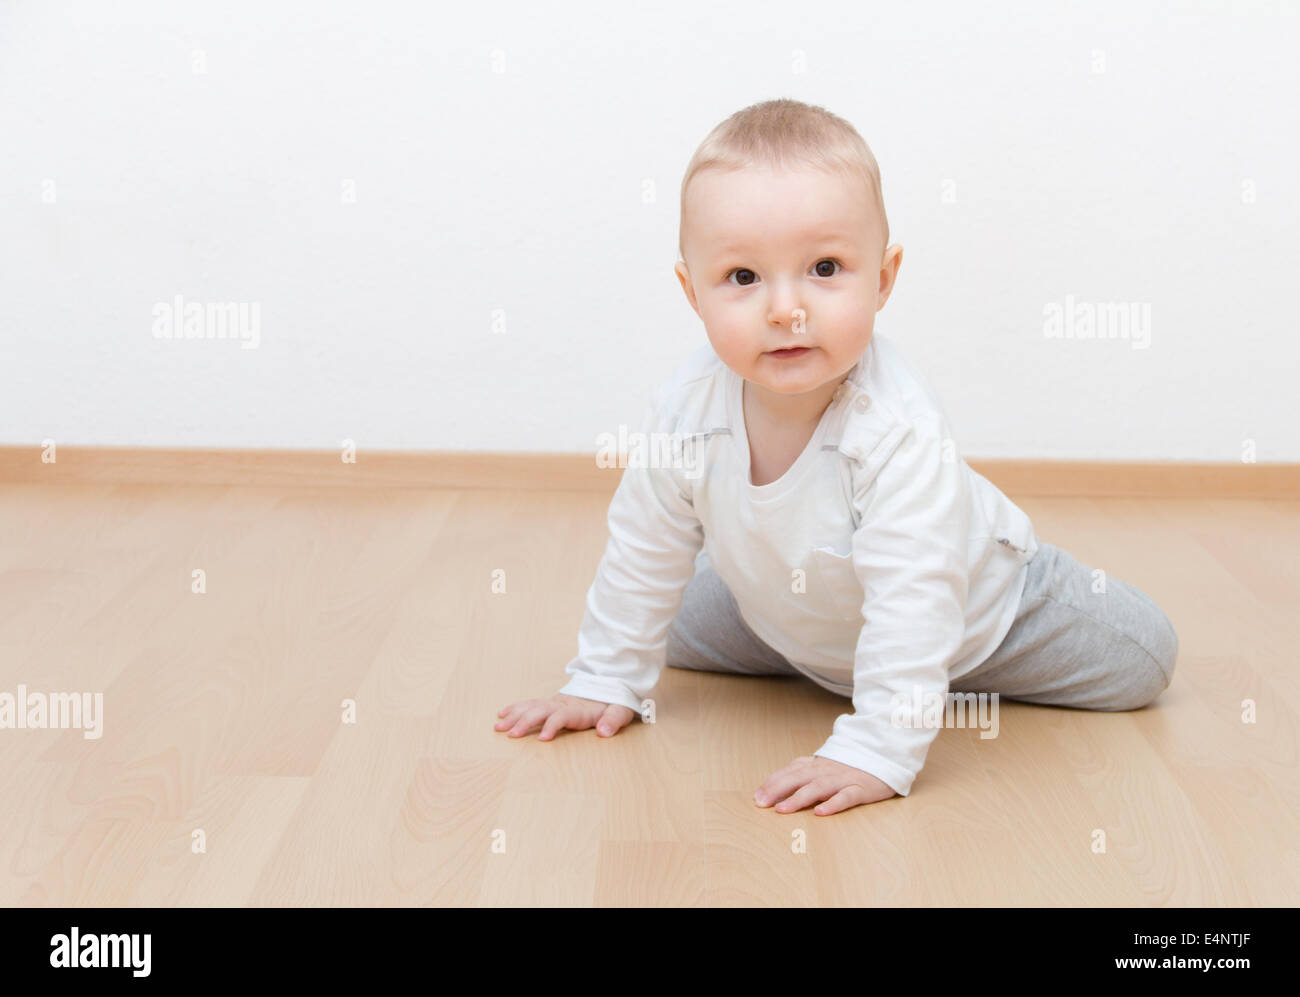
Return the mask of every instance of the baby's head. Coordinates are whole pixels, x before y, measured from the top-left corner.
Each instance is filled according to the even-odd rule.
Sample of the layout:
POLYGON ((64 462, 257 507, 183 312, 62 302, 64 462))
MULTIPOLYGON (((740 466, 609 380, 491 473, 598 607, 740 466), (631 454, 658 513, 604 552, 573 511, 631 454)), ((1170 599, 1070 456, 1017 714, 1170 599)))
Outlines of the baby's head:
POLYGON ((891 246, 877 162, 864 140, 850 123, 823 109, 787 98, 754 104, 727 118, 705 138, 688 166, 681 188, 680 261, 674 266, 690 304, 703 321, 715 353, 741 377, 779 394, 804 394, 837 385, 869 346, 875 315, 890 294, 901 260, 902 246, 891 246), (772 351, 805 346, 803 353, 775 355, 772 351))

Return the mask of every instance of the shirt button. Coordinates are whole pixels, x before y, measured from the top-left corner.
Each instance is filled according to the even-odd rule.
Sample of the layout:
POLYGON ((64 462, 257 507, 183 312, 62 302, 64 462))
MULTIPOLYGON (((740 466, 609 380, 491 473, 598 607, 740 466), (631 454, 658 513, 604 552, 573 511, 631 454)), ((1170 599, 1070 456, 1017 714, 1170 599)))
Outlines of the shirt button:
POLYGON ((869 396, 863 393, 862 395, 858 396, 854 403, 854 407, 857 412, 862 413, 866 411, 871 406, 871 400, 869 396))

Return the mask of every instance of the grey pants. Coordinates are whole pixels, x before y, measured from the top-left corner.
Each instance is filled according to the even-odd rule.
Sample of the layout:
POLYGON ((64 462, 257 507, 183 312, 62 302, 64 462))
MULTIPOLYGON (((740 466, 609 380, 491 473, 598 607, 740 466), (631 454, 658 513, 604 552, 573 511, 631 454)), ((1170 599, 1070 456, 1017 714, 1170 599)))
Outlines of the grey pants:
MULTIPOLYGON (((1025 587, 1012 628, 990 657, 950 685, 950 692, 998 693, 1000 697, 1039 704, 1112 711, 1137 709, 1150 703, 1170 684, 1178 650, 1177 633, 1166 615, 1151 598, 1133 586, 1107 575, 1103 593, 1093 592, 1093 571, 1063 550, 1039 540, 1039 549, 1029 563, 1025 587)), ((667 665, 675 667, 753 675, 800 674, 788 660, 756 636, 741 618, 733 594, 706 561, 689 583, 668 636, 667 665)))

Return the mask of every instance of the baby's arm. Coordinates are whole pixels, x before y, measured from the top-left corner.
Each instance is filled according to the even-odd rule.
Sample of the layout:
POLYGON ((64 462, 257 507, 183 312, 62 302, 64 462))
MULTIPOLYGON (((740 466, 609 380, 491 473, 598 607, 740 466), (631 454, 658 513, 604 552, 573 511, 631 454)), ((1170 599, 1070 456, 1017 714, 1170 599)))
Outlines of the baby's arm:
MULTIPOLYGON (((541 739, 548 740, 560 729, 583 730, 599 723, 598 731, 613 734, 641 711, 664 666, 668 631, 680 606, 683 591, 693 575, 695 559, 703 543, 703 529, 693 506, 691 481, 680 467, 626 467, 608 511, 609 539, 586 599, 585 614, 578 635, 578 653, 564 669, 572 678, 553 697, 517 702, 501 710, 495 728, 520 737, 542 726, 541 739)), ((660 430, 660 408, 646 424, 646 431, 660 430)))
POLYGON ((959 457, 945 447, 951 438, 945 422, 937 417, 932 424, 911 426, 873 480, 854 489, 861 523, 853 538, 853 563, 864 588, 863 625, 855 651, 853 713, 838 717, 830 737, 814 755, 867 771, 905 797, 939 729, 913 715, 913 703, 928 704, 948 694, 948 668, 965 638, 971 498, 968 481, 959 457))
POLYGON ((789 814, 816 803, 814 814, 826 815, 908 793, 938 728, 913 721, 911 703, 947 695, 949 665, 964 639, 968 583, 967 552, 970 524, 970 496, 965 472, 955 454, 946 452, 947 428, 937 419, 933 425, 910 428, 896 436, 888 454, 871 454, 854 466, 853 501, 859 524, 852 541, 854 568, 864 588, 863 623, 855 650, 853 712, 837 718, 830 738, 812 757, 804 756, 768 776, 755 794, 756 804, 789 814))

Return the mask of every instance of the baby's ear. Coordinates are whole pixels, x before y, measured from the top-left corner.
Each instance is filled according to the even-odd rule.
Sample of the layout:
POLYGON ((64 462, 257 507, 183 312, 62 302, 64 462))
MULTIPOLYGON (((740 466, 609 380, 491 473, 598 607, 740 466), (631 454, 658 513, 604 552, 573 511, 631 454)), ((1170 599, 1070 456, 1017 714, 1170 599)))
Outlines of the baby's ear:
POLYGON ((694 311, 699 315, 699 310, 690 277, 688 269, 683 261, 677 261, 674 266, 674 271, 677 276, 689 303, 694 311))

